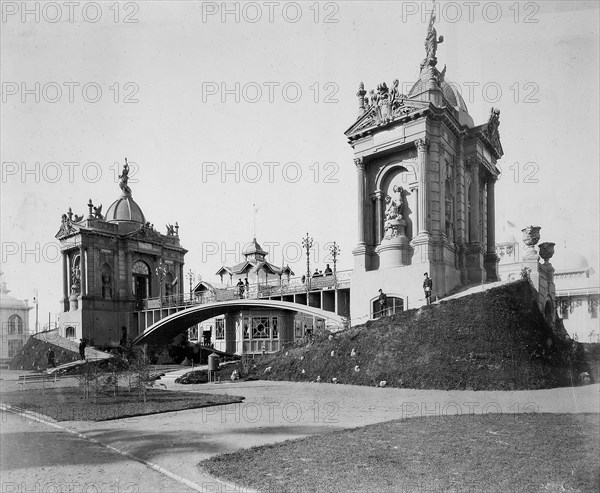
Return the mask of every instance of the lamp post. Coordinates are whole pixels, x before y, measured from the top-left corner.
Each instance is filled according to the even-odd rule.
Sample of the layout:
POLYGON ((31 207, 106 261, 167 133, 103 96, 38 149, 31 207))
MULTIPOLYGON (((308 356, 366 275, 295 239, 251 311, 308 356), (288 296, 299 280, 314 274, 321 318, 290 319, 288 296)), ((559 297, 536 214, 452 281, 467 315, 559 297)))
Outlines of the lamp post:
POLYGON ((334 244, 330 246, 330 253, 332 256, 333 260, 333 264, 334 286, 336 293, 338 288, 337 279, 337 259, 341 251, 339 247, 334 240, 334 244))
POLYGON ((159 303, 161 307, 162 305, 162 288, 163 278, 166 274, 167 273, 167 269, 163 267, 163 264, 161 259, 158 266, 156 269, 156 273, 159 279, 159 303))
POLYGON ((36 289, 34 289, 34 300, 36 312, 35 330, 35 334, 39 332, 38 311, 39 306, 38 297, 38 290, 36 289))
MULTIPOLYGON (((306 283, 307 296, 310 289, 310 280, 311 276, 310 267, 310 249, 313 244, 313 239, 309 237, 308 232, 305 239, 303 237, 302 244, 306 250, 307 262, 307 270, 306 283)), ((308 304, 308 298, 307 301, 308 304)))
POLYGON ((195 277, 195 273, 190 269, 187 274, 187 277, 189 281, 190 293, 190 302, 191 302, 193 298, 193 294, 192 292, 193 288, 192 284, 195 277))

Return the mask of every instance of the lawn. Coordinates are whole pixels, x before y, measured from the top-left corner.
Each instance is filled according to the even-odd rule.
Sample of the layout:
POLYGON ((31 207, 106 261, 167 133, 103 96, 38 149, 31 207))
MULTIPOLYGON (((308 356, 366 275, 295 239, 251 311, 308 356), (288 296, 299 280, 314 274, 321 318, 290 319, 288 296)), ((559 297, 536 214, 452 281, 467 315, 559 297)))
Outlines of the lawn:
POLYGON ((491 414, 487 415, 448 416, 393 421, 254 448, 214 457, 200 463, 200 467, 211 474, 237 484, 266 491, 339 492, 465 491, 500 492, 527 491, 599 491, 600 418, 593 414, 527 414, 521 415, 491 414))
POLYGON ((78 420, 99 421, 190 409, 241 402, 243 397, 224 395, 216 395, 154 389, 148 389, 146 395, 146 403, 137 393, 124 391, 115 396, 110 392, 100 392, 85 399, 80 388, 63 388, 47 389, 43 392, 39 390, 30 390, 5 392, 0 395, 0 403, 39 413, 50 417, 57 421, 67 421, 78 420))

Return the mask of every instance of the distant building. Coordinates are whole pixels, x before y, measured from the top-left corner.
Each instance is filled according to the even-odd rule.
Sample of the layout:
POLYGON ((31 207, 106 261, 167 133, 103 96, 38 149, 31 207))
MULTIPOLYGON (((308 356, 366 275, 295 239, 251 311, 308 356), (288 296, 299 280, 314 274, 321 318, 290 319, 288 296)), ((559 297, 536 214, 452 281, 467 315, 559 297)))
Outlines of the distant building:
MULTIPOLYGON (((216 274, 221 278, 221 284, 229 286, 234 285, 240 282, 245 285, 247 280, 247 288, 254 292, 259 291, 261 286, 267 286, 272 281, 276 280, 283 284, 289 283, 290 277, 294 274, 289 266, 279 268, 265 259, 268 252, 262 249, 255 238, 243 249, 244 260, 233 266, 222 266, 216 274)), ((245 292, 246 297, 249 294, 245 292)))
POLYGON ((1 326, 0 363, 4 364, 9 363, 22 347, 23 347, 29 336, 29 311, 34 307, 28 306, 28 300, 20 300, 9 295, 6 282, 2 278, 4 274, 0 272, 0 318, 1 326))
MULTIPOLYGON (((556 249, 550 261, 554 269, 554 282, 556 290, 556 308, 557 314, 562 320, 565 328, 570 336, 582 342, 600 342, 600 333, 598 313, 600 294, 600 279, 598 273, 588 264, 588 260, 583 256, 571 250, 564 244, 562 248, 556 249)), ((523 258, 523 248, 516 239, 516 235, 520 233, 512 222, 507 222, 498 238, 496 252, 500 260, 498 270, 500 279, 504 281, 512 281, 520 278, 523 258)))

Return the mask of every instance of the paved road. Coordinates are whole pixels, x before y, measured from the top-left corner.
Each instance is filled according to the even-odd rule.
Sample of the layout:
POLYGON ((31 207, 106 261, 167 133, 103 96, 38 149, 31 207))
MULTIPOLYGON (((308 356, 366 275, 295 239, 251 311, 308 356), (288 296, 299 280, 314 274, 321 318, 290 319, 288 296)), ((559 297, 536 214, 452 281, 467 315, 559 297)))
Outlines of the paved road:
POLYGON ((140 463, 74 435, 46 425, 8 413, 2 413, 2 421, 0 427, 0 471, 1 477, 0 492, 61 492, 134 493, 167 491, 188 492, 192 489, 140 463))

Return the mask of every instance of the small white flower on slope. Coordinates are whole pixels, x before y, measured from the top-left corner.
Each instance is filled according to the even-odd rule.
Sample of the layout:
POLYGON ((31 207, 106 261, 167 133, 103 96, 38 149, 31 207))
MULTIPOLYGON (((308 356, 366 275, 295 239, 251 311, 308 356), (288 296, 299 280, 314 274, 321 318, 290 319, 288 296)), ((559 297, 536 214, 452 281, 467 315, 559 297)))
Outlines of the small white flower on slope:
POLYGON ((289 352, 286 351, 285 356, 288 356, 289 352))
POLYGON ((333 340, 333 335, 329 335, 328 338, 330 341, 333 340))
POLYGON ((356 357, 357 354, 354 347, 351 351, 351 352, 350 356, 352 357, 356 357))
POLYGON ((303 374, 305 374, 305 369, 302 369, 301 372, 303 374))
POLYGON ((387 385, 387 381, 383 380, 381 382, 380 380, 379 387, 385 387, 387 385))
POLYGON ((269 372, 272 370, 272 367, 267 367, 266 369, 265 367, 264 373, 268 373, 269 372))
POLYGON ((301 355, 300 360, 304 360, 304 356, 302 356, 301 355))
POLYGON ((360 372, 360 368, 359 365, 357 365, 354 367, 354 371, 356 372, 360 372))
POLYGON ((335 355, 335 351, 331 351, 331 357, 334 357, 335 355))

